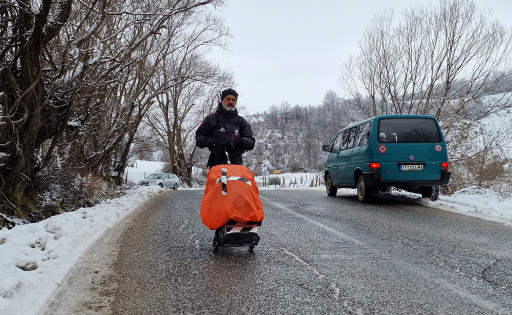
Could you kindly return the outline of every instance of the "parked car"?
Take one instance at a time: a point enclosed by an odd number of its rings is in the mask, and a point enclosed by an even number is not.
[[[425,198],[429,198],[434,201],[438,199],[440,186],[446,186],[449,181],[451,174],[448,170],[449,165],[446,144],[440,127],[435,117],[422,115],[389,115],[379,116],[354,124],[339,131],[331,145],[323,145],[321,150],[329,152],[325,165],[324,176],[327,194],[335,197],[338,188],[356,188],[359,201],[364,202],[368,201],[374,193],[386,191],[391,187],[396,187],[410,192],[419,193]]]
[[[145,186],[154,185],[158,185],[162,188],[165,187],[169,187],[175,189],[173,190],[177,190],[180,182],[180,179],[175,174],[167,173],[156,173],[148,176],[139,182],[139,185]]]

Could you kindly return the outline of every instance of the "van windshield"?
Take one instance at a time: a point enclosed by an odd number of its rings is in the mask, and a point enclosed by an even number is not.
[[[438,126],[435,120],[431,118],[383,118],[379,120],[378,137],[380,143],[411,143],[434,142],[441,142],[441,137]]]

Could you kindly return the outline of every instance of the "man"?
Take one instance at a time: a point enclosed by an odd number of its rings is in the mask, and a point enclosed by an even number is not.
[[[243,117],[239,116],[236,108],[238,93],[234,90],[230,88],[221,92],[221,102],[215,112],[205,117],[202,123],[196,131],[196,143],[199,148],[209,147],[210,153],[207,166],[211,167],[222,164],[227,164],[226,152],[228,153],[231,164],[243,165],[242,154],[246,151],[254,149],[255,143],[255,139],[249,123]]]

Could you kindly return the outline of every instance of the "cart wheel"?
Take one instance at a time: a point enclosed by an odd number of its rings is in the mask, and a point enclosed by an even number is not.
[[[218,251],[218,238],[216,234],[213,240],[213,243],[214,251]]]

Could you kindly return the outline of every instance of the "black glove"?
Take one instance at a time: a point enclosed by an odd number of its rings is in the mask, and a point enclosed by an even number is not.
[[[245,149],[245,142],[241,139],[235,139],[235,141],[234,139],[232,143],[234,147],[234,148],[239,149]]]
[[[235,147],[232,141],[223,141],[225,142],[221,142],[223,143],[221,144],[223,148],[227,150],[228,149],[234,149]]]
[[[206,144],[207,146],[210,150],[214,148],[214,147],[218,147],[219,146],[219,142],[215,139],[211,139],[211,138],[207,140],[207,144]]]
[[[222,143],[222,146],[227,149],[243,149],[245,148],[245,144],[243,140],[241,139],[236,139],[232,141],[226,141]]]

